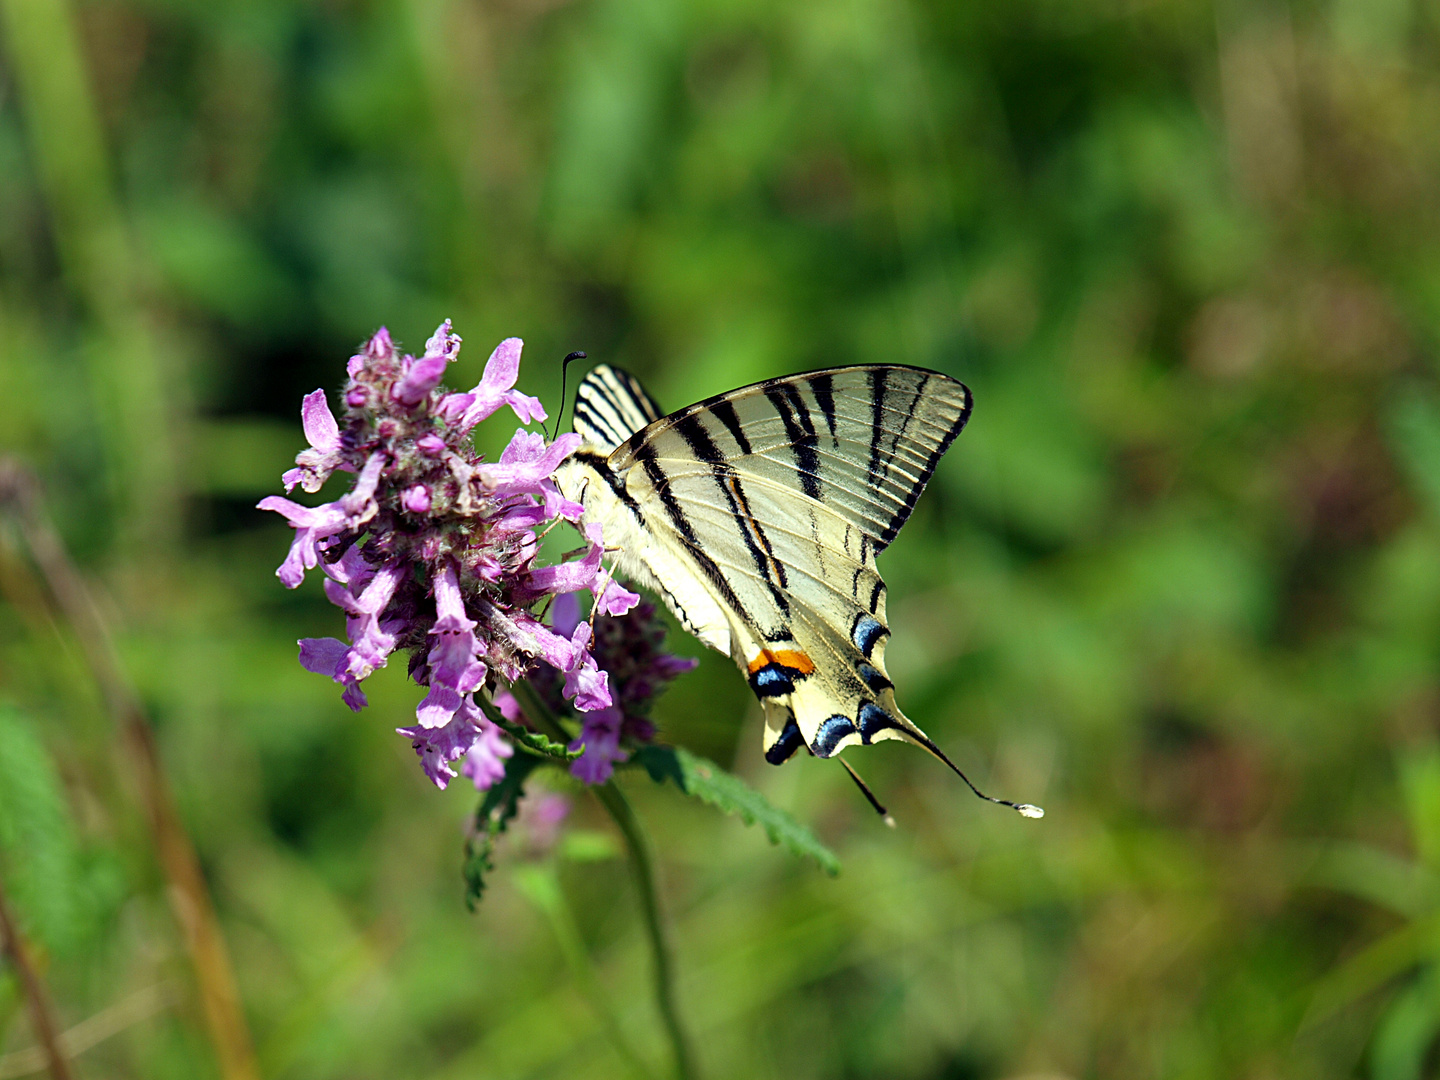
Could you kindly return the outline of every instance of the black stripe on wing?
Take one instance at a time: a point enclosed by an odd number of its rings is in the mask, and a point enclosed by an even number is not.
[[[662,416],[658,407],[637,379],[624,370],[601,364],[588,373],[577,389],[572,428],[588,442],[609,451]]]
[[[723,398],[716,402],[711,411],[721,422],[734,440],[742,455],[749,455],[753,451],[741,425],[733,403],[727,398]]]
[[[696,459],[708,466],[712,476],[727,502],[735,527],[751,556],[758,574],[769,588],[776,605],[783,615],[789,613],[789,600],[784,590],[787,584],[784,567],[776,560],[772,546],[761,525],[756,519],[742,486],[698,414],[688,414],[675,426],[675,430],[684,440]]]
[[[914,509],[920,495],[930,480],[939,461],[963,429],[972,411],[973,399],[965,387],[963,407],[957,419],[927,457],[918,476],[905,492],[903,504],[894,513],[879,538],[877,552],[889,546]],[[917,390],[915,397],[917,405],[928,379]],[[896,449],[905,429],[895,440]]]
[[[832,369],[772,379],[712,397],[671,414],[628,436],[610,455],[617,472],[641,459],[642,446],[662,456],[676,451],[659,449],[668,435],[676,435],[690,455],[696,452],[681,425],[693,435],[692,422],[701,421],[727,466],[746,481],[751,470],[743,458],[766,458],[766,471],[778,465],[792,468],[796,494],[827,504],[863,534],[873,555],[887,547],[908,519],[938,463],[968,420],[972,403],[966,387],[942,373],[897,365],[870,365]],[[760,520],[769,523],[764,506],[756,502]]]
[[[700,570],[716,589],[724,603],[744,622],[756,626],[755,621],[739,598],[728,578],[715,561],[705,550],[688,516],[671,489],[669,477],[652,448],[642,444],[637,453],[637,457],[660,501],[666,516],[688,552]]]
[[[888,371],[884,368],[875,368],[868,373],[868,382],[872,411],[868,473],[872,485],[879,486],[883,477],[881,470],[881,444],[885,430],[883,423],[887,391]]]
[[[778,737],[764,752],[765,760],[772,765],[782,765],[801,748],[806,745],[793,713],[787,710],[787,720]]]
[[[817,500],[821,499],[821,479],[819,473],[818,437],[812,419],[794,382],[787,382],[764,389],[765,395],[781,418],[796,458],[795,464],[805,495]]]

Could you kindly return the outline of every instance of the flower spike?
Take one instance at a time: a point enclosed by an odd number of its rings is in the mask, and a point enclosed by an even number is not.
[[[320,389],[304,397],[301,413],[308,446],[283,478],[285,488],[315,493],[336,470],[355,474],[353,488],[335,501],[309,508],[277,494],[257,504],[286,518],[296,532],[277,574],[288,588],[298,587],[311,569],[324,570],[326,596],[346,613],[347,640],[316,638],[300,641],[300,664],[341,684],[345,703],[357,711],[367,704],[361,684],[398,649],[409,653],[411,674],[426,690],[412,726],[396,729],[412,743],[426,775],[442,789],[460,770],[481,790],[498,781],[514,748],[500,727],[487,719],[475,696],[489,697],[496,679],[522,679],[542,665],[559,675],[559,693],[589,717],[616,707],[611,675],[592,655],[589,625],[571,625],[563,634],[540,622],[529,608],[560,594],[589,591],[605,613],[626,610],[638,599],[615,583],[601,564],[604,543],[597,527],[587,527],[585,557],[555,566],[536,566],[540,531],[560,521],[579,521],[583,509],[561,497],[552,475],[580,438],[517,430],[497,462],[485,462],[468,438],[474,426],[508,405],[525,424],[547,416],[539,401],[515,390],[523,342],[505,339],[492,353],[479,384],[470,393],[449,393],[440,383],[463,343],[447,319],[430,338],[421,357],[402,355],[383,327],[349,360],[338,420]],[[586,769],[609,772],[597,756]],[[617,725],[612,753],[619,753]]]

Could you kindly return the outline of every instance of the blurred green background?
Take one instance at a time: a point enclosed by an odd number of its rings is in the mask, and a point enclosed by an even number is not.
[[[633,1076],[573,980],[533,882],[556,873],[625,1034],[658,1070],[664,1060],[633,893],[604,816],[580,793],[558,850],[512,836],[478,915],[466,913],[458,864],[474,790],[431,788],[399,736],[419,696],[398,662],[372,680],[371,707],[357,717],[295,660],[295,638],[340,631],[315,579],[291,595],[273,577],[290,532],[253,508],[299,448],[301,394],[340,383],[352,347],[382,323],[413,348],[447,315],[468,341],[449,383],[468,388],[502,336],[526,338],[521,387],[556,404],[559,357],[573,348],[636,370],[669,408],[758,378],[825,365],[885,361],[939,368],[970,384],[977,407],[905,532],[885,556],[899,701],[986,789],[1048,808],[1040,823],[977,802],[934,760],[894,743],[852,756],[900,822],[885,830],[831,763],[763,764],[756,707],[727,659],[711,654],[657,708],[666,737],[732,766],[821,835],[845,862],[836,880],[768,845],[762,835],[630,773],[623,780],[658,845],[687,1013],[709,1078],[1412,1078],[1437,1074],[1440,999],[1440,4],[1432,0],[1018,0],[1005,4],[888,0],[2,0],[0,11],[0,444],[40,472],[62,533],[104,598],[213,889],[265,1078]],[[218,1076],[134,785],[71,633],[47,617],[19,545],[0,560],[0,871],[67,1026],[120,1007],[119,1030],[77,1059],[85,1078]],[[12,973],[0,970],[0,1075],[14,1076],[34,1038]]]

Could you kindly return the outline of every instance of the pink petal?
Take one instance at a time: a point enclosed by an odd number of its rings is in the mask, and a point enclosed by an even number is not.
[[[305,435],[313,448],[326,452],[331,452],[340,450],[340,437],[338,424],[328,406],[324,389],[318,389],[305,396],[302,403],[302,425]]]

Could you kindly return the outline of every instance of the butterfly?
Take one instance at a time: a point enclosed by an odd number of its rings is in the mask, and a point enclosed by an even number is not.
[[[803,748],[819,758],[831,758],[849,747],[896,739],[919,745],[948,765],[980,796],[1038,818],[1043,810],[982,795],[931,739],[899,710],[886,668],[886,588],[875,563],[911,514],[935,467],[970,418],[972,395],[962,383],[939,372],[893,365],[850,366],[776,378],[724,393],[665,415],[632,374],[601,364],[588,373],[577,389],[572,425],[583,441],[555,474],[561,493],[585,506],[587,519],[600,522],[619,571],[660,596],[684,628],[708,646],[733,658],[764,709],[764,759],[779,766]],[[848,763],[846,768],[881,815],[889,817]]]

